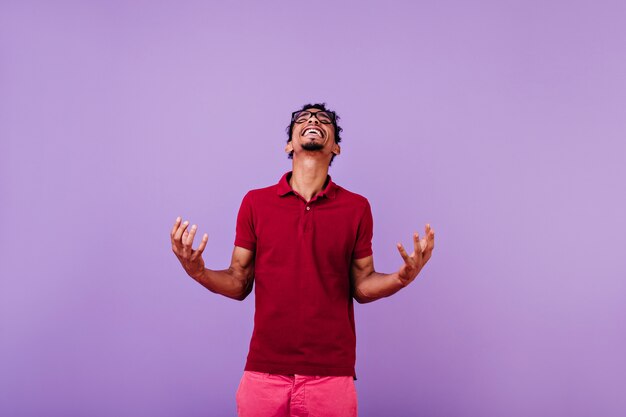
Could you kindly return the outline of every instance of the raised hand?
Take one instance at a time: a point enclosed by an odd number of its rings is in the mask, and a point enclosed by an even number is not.
[[[414,245],[414,250],[412,254],[408,255],[402,244],[398,242],[397,247],[404,261],[404,263],[398,272],[398,276],[403,286],[405,286],[412,282],[430,258],[434,247],[434,231],[428,223],[425,228],[426,237],[420,240],[417,232],[413,235]]]
[[[190,223],[186,220],[181,226],[181,217],[178,217],[175,222],[170,234],[172,245],[172,249],[175,254],[181,263],[187,274],[194,278],[201,276],[204,272],[205,266],[202,257],[202,253],[205,248],[208,241],[208,234],[204,234],[197,250],[193,250],[192,245],[198,227],[194,224],[188,232],[187,227]]]

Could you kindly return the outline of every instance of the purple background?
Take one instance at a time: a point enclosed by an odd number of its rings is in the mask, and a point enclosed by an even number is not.
[[[358,388],[360,416],[623,416],[626,412],[626,256],[625,186],[626,170],[626,9],[622,1],[246,2],[169,1],[33,2],[3,0],[0,9],[0,416],[235,416],[235,391],[242,373],[252,329],[254,296],[240,303],[209,292],[187,277],[170,249],[169,230],[178,214],[199,225],[199,233],[210,233],[204,258],[209,268],[226,268],[232,251],[236,213],[245,191],[275,183],[292,165],[283,152],[290,112],[309,101],[325,101],[342,116],[343,151],[329,171],[337,183],[370,199],[374,215],[374,250],[377,271],[394,272],[401,264],[394,242],[411,243],[411,233],[430,221],[438,236],[433,258],[415,283],[392,297],[356,307]]]

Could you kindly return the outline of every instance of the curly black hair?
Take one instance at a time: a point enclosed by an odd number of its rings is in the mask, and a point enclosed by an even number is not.
[[[306,104],[301,107],[298,111],[309,109],[318,109],[323,111],[327,111],[331,112],[333,110],[326,108],[326,103],[317,103],[313,104]],[[333,122],[333,125],[335,129],[335,141],[338,145],[341,140],[340,134],[343,129],[336,123],[340,118],[335,111],[335,118]],[[287,144],[292,140],[292,136],[293,128],[295,121],[292,119],[288,127],[287,125],[286,131],[288,135]],[[333,154],[330,161],[329,166],[333,163],[332,162],[336,155]],[[291,159],[293,158],[293,151],[289,153],[288,158]]]

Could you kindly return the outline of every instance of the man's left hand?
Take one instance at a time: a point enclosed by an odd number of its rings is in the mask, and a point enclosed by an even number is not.
[[[420,240],[417,232],[413,235],[414,245],[414,250],[412,254],[408,255],[402,244],[398,242],[397,247],[405,263],[401,267],[398,272],[398,277],[402,285],[405,286],[412,282],[431,257],[434,246],[434,231],[428,223],[425,228],[426,236]]]

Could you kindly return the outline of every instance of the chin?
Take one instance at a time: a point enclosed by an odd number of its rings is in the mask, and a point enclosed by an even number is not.
[[[310,144],[306,144],[302,145],[302,149],[305,150],[310,151],[314,151],[323,150],[324,148],[324,146],[320,144],[314,143],[308,143]]]

